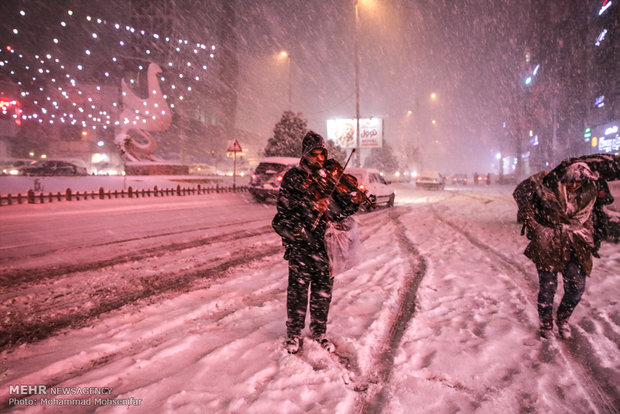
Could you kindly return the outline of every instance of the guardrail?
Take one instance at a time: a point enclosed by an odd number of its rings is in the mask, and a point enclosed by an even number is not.
[[[68,187],[64,193],[60,192],[54,193],[51,192],[47,193],[42,192],[36,193],[31,189],[24,195],[19,193],[14,195],[10,194],[4,195],[0,195],[0,206],[20,204],[39,204],[63,201],[73,201],[93,199],[141,198],[150,197],[181,196],[217,193],[240,192],[247,191],[247,186],[222,186],[218,185],[214,186],[204,187],[200,185],[196,187],[182,187],[178,185],[174,188],[169,188],[161,189],[155,186],[151,189],[139,189],[134,190],[131,186],[124,190],[105,190],[101,187],[98,191],[92,191],[74,192]]]

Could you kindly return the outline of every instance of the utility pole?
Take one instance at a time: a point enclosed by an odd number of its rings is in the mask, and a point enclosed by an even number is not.
[[[288,56],[288,96],[289,110],[292,111],[292,63],[290,53]]]
[[[354,40],[355,70],[355,84],[356,106],[356,167],[361,167],[360,134],[360,118],[359,95],[359,27],[359,23],[358,0],[355,0],[354,6],[355,8],[355,36]]]
[[[557,141],[557,92],[554,92],[552,99],[552,135],[551,150],[550,159],[555,165],[557,154],[557,149],[556,151]]]

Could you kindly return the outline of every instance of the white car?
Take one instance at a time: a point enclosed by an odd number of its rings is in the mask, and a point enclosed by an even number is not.
[[[367,168],[346,168],[345,173],[355,176],[359,184],[363,190],[367,190],[368,197],[378,205],[383,204],[388,207],[392,207],[394,205],[395,195],[395,191],[393,187],[385,181],[378,170]]]
[[[443,190],[445,185],[445,181],[443,176],[436,171],[430,170],[423,170],[416,179],[416,187],[422,187],[420,188],[430,189]]]

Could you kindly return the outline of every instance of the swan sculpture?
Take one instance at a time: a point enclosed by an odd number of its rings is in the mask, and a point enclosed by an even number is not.
[[[149,133],[149,131],[164,131],[171,125],[171,115],[170,110],[162,94],[157,75],[162,73],[162,69],[155,63],[150,63],[147,72],[148,97],[143,99],[136,95],[129,87],[123,78],[121,82],[122,100],[123,109],[119,116],[120,130],[115,137],[115,143],[124,158],[129,161],[141,161],[146,160],[156,161],[160,159],[152,154],[157,150],[157,142]]]

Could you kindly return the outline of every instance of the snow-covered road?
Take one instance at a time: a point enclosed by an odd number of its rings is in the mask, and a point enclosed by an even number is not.
[[[515,219],[516,209],[508,187],[461,188],[438,192],[421,191],[404,184],[398,187],[397,207],[358,215],[365,261],[336,278],[328,332],[338,347],[339,357],[330,356],[307,338],[302,355],[292,356],[283,351],[287,269],[279,239],[269,226],[276,207],[254,203],[247,194],[217,194],[181,198],[89,201],[3,208],[0,218],[3,234],[0,244],[0,312],[3,350],[0,354],[0,405],[18,412],[186,412],[241,413],[305,412],[322,413],[377,412],[393,413],[452,412],[617,412],[620,405],[620,314],[618,309],[620,246],[605,243],[582,301],[571,320],[574,339],[566,343],[537,339],[536,271],[522,254],[526,242]],[[18,384],[45,385],[48,394],[22,395],[15,392]],[[93,396],[78,387],[90,387],[111,394]],[[52,395],[53,387],[59,387],[68,395]]]

